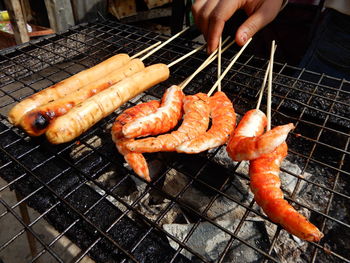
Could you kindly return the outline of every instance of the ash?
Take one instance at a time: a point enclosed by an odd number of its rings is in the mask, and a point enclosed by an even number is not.
[[[226,153],[225,146],[199,155],[179,155],[175,153],[159,153],[170,160],[172,169],[167,170],[163,178],[156,183],[158,190],[136,177],[128,165],[124,164],[130,171],[127,182],[114,193],[127,204],[135,208],[139,213],[127,212],[128,217],[140,223],[145,223],[143,218],[139,214],[156,223],[168,233],[167,237],[170,245],[175,249],[179,249],[179,242],[183,242],[190,250],[183,249],[179,252],[194,262],[199,261],[197,254],[204,260],[212,262],[218,261],[225,262],[253,262],[260,261],[265,258],[261,251],[268,254],[273,239],[274,244],[270,255],[282,262],[309,262],[312,255],[313,247],[309,243],[291,235],[267,219],[260,207],[254,203],[252,194],[249,188],[249,162],[234,163]],[[282,189],[286,197],[319,211],[323,211],[325,201],[321,196],[326,192],[316,191],[308,184],[302,178],[320,183],[325,180],[320,174],[325,176],[326,172],[318,167],[310,167],[306,173],[297,165],[298,160],[290,153],[282,164],[282,170],[280,174]],[[179,159],[181,163],[189,163],[196,167],[197,158],[211,159],[210,166],[221,167],[228,175],[228,180],[223,184],[214,186],[219,192],[203,187],[199,181],[206,181],[205,177],[201,177],[202,171],[198,178],[193,179],[187,172],[192,170],[188,167],[183,167],[186,174],[175,164]],[[100,175],[96,180],[108,187],[115,185],[118,181],[118,173],[112,169]],[[157,180],[157,175],[162,173],[162,162],[152,159],[148,160],[152,179]],[[93,150],[83,145],[77,145],[71,152],[72,159],[80,158]],[[318,225],[310,210],[299,206],[289,200],[294,207],[302,214]],[[99,137],[94,136],[86,143],[94,148],[100,147],[103,142]],[[125,212],[128,208],[112,196],[107,196],[108,200],[121,210]],[[105,191],[92,183],[87,183],[100,194],[104,195]],[[323,254],[319,253],[318,258],[322,258]],[[252,211],[247,211],[247,207],[251,207]],[[294,192],[295,199],[290,198]],[[219,176],[221,169],[216,176],[220,180]]]
[[[171,246],[175,249],[179,248],[178,240],[185,243],[190,250],[182,249],[181,253],[195,263],[199,260],[196,253],[207,261],[214,262],[220,259],[224,262],[256,262],[265,258],[256,248],[268,254],[268,250],[275,235],[278,235],[270,255],[283,262],[307,262],[304,255],[308,253],[308,243],[297,238],[278,228],[277,225],[259,215],[264,213],[255,203],[251,208],[258,213],[248,212],[245,222],[241,222],[247,211],[246,207],[253,203],[253,196],[249,188],[248,162],[234,163],[228,156],[224,147],[206,152],[208,156],[215,154],[212,161],[230,171],[230,182],[220,189],[227,197],[220,195],[213,195],[212,191],[208,191],[192,183],[191,178],[175,169],[170,169],[166,174],[160,190],[177,199],[176,203],[154,189],[150,190],[148,184],[134,176],[130,169],[130,186],[131,192],[120,197],[125,203],[132,206],[143,215],[160,226],[169,234],[168,239]],[[291,162],[286,158],[281,167],[287,172],[281,172],[280,176],[285,196],[290,196],[296,190],[296,201],[311,207],[315,205],[314,200],[309,200],[308,194],[309,190],[304,181],[299,182],[299,187],[295,190],[298,180],[298,176],[308,179],[314,177],[309,173],[303,172],[299,166]],[[124,212],[127,208],[113,197],[108,196],[108,200]],[[99,181],[107,180],[113,182],[114,173],[110,172],[100,176]],[[308,209],[298,207],[292,203],[297,210],[309,219],[311,215]],[[150,162],[151,175],[158,172],[160,163]],[[137,221],[143,220],[138,215],[130,210],[127,215]],[[104,191],[95,186],[95,190],[103,195]],[[249,246],[245,245],[242,241],[248,242]],[[84,152],[80,145],[79,152]],[[100,141],[95,139],[95,143]]]

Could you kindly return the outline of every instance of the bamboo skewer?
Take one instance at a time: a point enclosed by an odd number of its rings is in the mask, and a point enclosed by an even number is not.
[[[272,83],[273,65],[275,49],[275,41],[272,42],[271,51],[270,64],[268,82],[268,87],[267,106],[267,126],[266,130],[268,131],[271,130],[271,106],[272,88]]]
[[[183,90],[193,78],[201,71],[206,67],[213,61],[216,59],[218,50],[217,48],[201,65],[193,74],[183,81],[180,85]],[[235,43],[235,41],[233,41],[227,45],[222,51],[222,52],[226,51],[229,47]],[[223,41],[223,44],[225,44],[229,39],[229,37]]]
[[[186,28],[174,35],[154,49],[148,53],[139,60],[143,61],[144,60],[156,52],[170,42],[182,34],[190,28],[188,27],[186,27]]]
[[[256,108],[257,110],[259,109],[261,104],[262,98],[265,88],[267,81],[267,80],[269,73],[271,62],[271,61],[270,59],[266,70],[265,73],[263,82],[259,92],[259,96]],[[274,51],[276,51],[277,47],[277,45],[275,45]]]
[[[252,39],[251,37],[246,43],[234,57],[233,59],[222,74],[221,75],[219,79],[216,82],[208,93],[208,96],[212,96],[211,95],[217,87],[221,81],[232,67],[236,61],[237,61],[239,57],[243,52],[248,45]]]
[[[162,43],[163,42],[159,41],[158,42],[146,48],[132,56],[130,57],[133,59],[138,57],[150,50],[154,48]]]
[[[181,61],[185,59],[198,51],[202,49],[207,45],[205,44],[203,45],[199,47],[198,47],[185,55],[172,62],[167,65],[168,67],[169,68]]]
[[[220,37],[219,42],[218,57],[218,74],[217,78],[220,79],[221,75],[221,57],[222,49],[221,51],[222,47],[222,37]],[[218,85],[218,91],[221,91],[221,80]]]
[[[163,43],[160,41],[147,48],[132,56],[131,58],[135,58],[145,53],[150,50],[152,50],[140,59],[142,61],[144,60],[154,53],[179,36],[183,33],[188,29],[188,27],[183,30],[170,38]],[[205,44],[201,46],[200,46],[188,53],[174,61],[167,65],[168,67],[169,68],[183,60],[200,50],[204,48],[207,45]]]

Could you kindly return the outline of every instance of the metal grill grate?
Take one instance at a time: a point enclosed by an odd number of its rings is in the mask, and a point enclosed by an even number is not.
[[[163,153],[146,155],[151,168],[157,175],[151,183],[146,184],[133,177],[115,148],[110,137],[110,128],[117,113],[141,101],[160,96],[169,85],[179,83],[198,67],[207,55],[202,51],[172,68],[170,79],[132,100],[115,113],[100,122],[73,142],[56,146],[51,145],[42,138],[30,138],[7,122],[6,114],[15,103],[38,90],[49,86],[116,53],[134,54],[164,37],[158,34],[112,21],[104,21],[75,27],[63,33],[0,52],[0,135],[0,177],[0,226],[6,220],[19,226],[12,233],[10,228],[0,230],[8,233],[0,238],[0,258],[11,263],[18,251],[12,252],[16,243],[27,235],[31,245],[31,255],[25,259],[29,262],[63,262],[68,261],[56,245],[66,236],[81,248],[80,252],[70,262],[84,261],[86,255],[99,262],[252,262],[260,261],[282,262],[286,261],[315,262],[350,262],[350,164],[349,141],[350,122],[349,111],[350,101],[349,82],[278,63],[274,66],[273,126],[292,121],[297,127],[288,139],[289,153],[282,169],[283,188],[287,200],[308,216],[326,234],[320,243],[306,243],[292,237],[269,220],[255,203],[249,190],[249,180],[246,163],[235,163],[229,160],[223,147],[197,155]],[[225,79],[222,88],[233,101],[237,113],[241,115],[255,106],[257,93],[267,64],[264,59],[243,55]],[[190,51],[197,44],[184,39],[178,39],[149,58],[145,64],[168,63]],[[215,81],[216,71],[214,64],[194,79],[186,89],[185,93],[207,92]],[[39,233],[40,223],[45,220],[58,231],[49,241]],[[196,243],[197,237],[205,235],[215,250],[203,251]],[[25,204],[37,211],[31,218],[26,218]],[[227,65],[234,53],[231,49],[223,58],[223,65]],[[9,198],[9,190],[16,190],[17,201]],[[182,229],[181,234],[175,234],[175,228]],[[218,236],[224,237],[216,244]]]

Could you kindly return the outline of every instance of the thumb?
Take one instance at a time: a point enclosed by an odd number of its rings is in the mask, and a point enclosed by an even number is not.
[[[263,4],[260,8],[250,15],[246,21],[239,27],[236,33],[236,41],[238,45],[242,46],[246,43],[249,38],[253,37],[255,33],[272,21],[277,15],[280,9],[281,8],[277,5],[278,6],[272,6],[268,4]],[[270,1],[265,1],[268,2]]]

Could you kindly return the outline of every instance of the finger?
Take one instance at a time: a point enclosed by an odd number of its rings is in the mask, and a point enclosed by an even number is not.
[[[214,51],[218,46],[220,37],[221,37],[224,27],[226,21],[236,12],[239,7],[238,2],[240,1],[225,0],[221,0],[217,5],[210,15],[207,36],[208,47],[207,49],[208,53],[210,53]]]
[[[207,36],[209,21],[210,16],[212,12],[216,6],[218,4],[219,0],[207,0],[202,6],[198,13],[197,20],[196,24],[198,25],[206,40],[207,40]]]
[[[200,11],[206,2],[206,0],[196,0],[195,3],[193,3],[192,7],[191,7],[194,20],[195,23],[198,28],[200,29],[199,20]]]
[[[260,8],[255,11],[238,29],[236,33],[236,41],[238,45],[242,46],[246,43],[249,38],[253,37],[255,33],[272,21],[277,15],[280,9],[280,5],[279,5],[274,2],[270,2],[275,0],[266,1],[262,4]]]
[[[220,19],[216,20],[210,20],[209,26],[208,28],[207,47],[207,51],[209,54],[213,52],[218,46],[219,44],[219,40],[222,34],[224,28],[225,22],[224,20]]]

